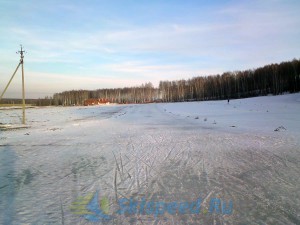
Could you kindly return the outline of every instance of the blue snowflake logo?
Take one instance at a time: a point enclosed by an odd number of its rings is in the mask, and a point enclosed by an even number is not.
[[[78,197],[76,201],[72,203],[72,204],[70,208],[73,214],[75,214],[79,215],[83,217],[87,220],[93,222],[100,222],[104,220],[108,220],[112,219],[112,217],[109,213],[109,201],[107,197],[102,197],[99,203],[98,191],[94,192],[96,193],[91,193],[83,197]]]

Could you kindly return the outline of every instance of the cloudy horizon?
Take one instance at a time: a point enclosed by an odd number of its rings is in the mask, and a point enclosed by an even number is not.
[[[60,1],[56,0],[36,1],[31,0],[21,3],[14,1],[0,0],[1,21],[0,19],[0,74],[1,78],[0,91],[2,92],[18,63],[19,59],[15,53],[21,43],[27,52],[25,56],[25,81],[27,98],[36,98],[50,96],[54,93],[74,89],[85,89],[112,88],[134,86],[151,81],[157,87],[159,80],[169,80],[186,79],[198,76],[214,75],[229,71],[252,69],[272,63],[278,63],[291,60],[299,57],[300,47],[300,2],[292,0],[216,1],[149,1]],[[21,97],[20,75],[19,71],[4,97]]]

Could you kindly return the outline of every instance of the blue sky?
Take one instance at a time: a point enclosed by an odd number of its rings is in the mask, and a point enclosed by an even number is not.
[[[271,63],[277,63],[299,58],[300,48],[300,0],[292,0],[203,1],[161,0],[121,0],[117,1],[77,0],[26,0],[0,0],[0,92],[3,90],[18,63],[19,58],[15,53],[22,43],[27,53],[25,57],[25,73],[26,97],[31,98],[50,96],[56,92],[75,89],[90,89],[134,86],[150,81],[157,87],[159,80],[173,80],[222,73],[228,71],[251,69]],[[4,97],[21,97],[21,77],[19,71]]]

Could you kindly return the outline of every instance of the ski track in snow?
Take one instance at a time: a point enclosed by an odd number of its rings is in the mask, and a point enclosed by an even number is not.
[[[298,99],[300,94],[257,98],[227,101],[136,105],[124,105],[89,107],[61,107],[35,108],[27,110],[27,122],[30,128],[1,130],[0,140],[0,224],[92,224],[79,216],[71,213],[70,206],[78,197],[99,190],[100,196],[108,196],[112,211],[115,206],[116,198],[131,197],[139,199],[143,197],[157,201],[192,201],[202,197],[201,211],[209,209],[209,198],[218,197],[225,201],[233,200],[233,214],[229,215],[201,213],[197,215],[173,215],[165,214],[156,218],[152,215],[119,216],[104,224],[300,224],[300,216],[299,212],[300,198],[300,143],[300,119],[297,114],[300,110]],[[20,123],[21,110],[0,110],[0,123]],[[282,125],[288,130],[277,132],[273,130]]]

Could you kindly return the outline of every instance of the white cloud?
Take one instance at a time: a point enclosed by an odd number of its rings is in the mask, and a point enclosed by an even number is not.
[[[1,43],[16,44],[22,43],[28,52],[25,59],[29,64],[31,76],[28,77],[29,90],[46,91],[51,93],[68,89],[83,88],[119,87],[134,85],[149,81],[156,85],[159,80],[189,78],[193,76],[213,74],[226,71],[252,68],[275,62],[292,59],[299,56],[300,46],[299,40],[300,36],[300,10],[299,3],[295,2],[295,6],[289,2],[277,0],[261,1],[255,0],[253,1],[234,1],[224,7],[201,12],[197,15],[190,15],[191,20],[163,20],[158,22],[134,23],[122,19],[115,15],[114,19],[120,23],[112,22],[110,18],[96,17],[105,22],[110,26],[102,26],[92,22],[93,29],[86,29],[86,26],[65,30],[54,27],[22,25],[18,23],[9,26],[0,28],[0,32],[7,35],[0,37]],[[5,74],[9,74],[9,68],[13,69],[17,60],[14,52],[8,55],[8,47],[3,45],[3,52],[0,56],[0,61],[6,63],[7,67],[0,65]],[[61,3],[58,7],[70,13],[74,13],[84,17],[88,16],[79,7]],[[39,71],[47,62],[55,67],[56,72],[43,73]],[[64,63],[72,69],[67,73],[75,75],[71,78],[60,68]],[[42,79],[38,79],[38,73]]]
[[[125,25],[122,27],[113,27],[109,29],[89,31],[85,32],[81,30],[75,31],[58,31],[49,29],[39,30],[23,30],[17,27],[11,30],[17,35],[22,35],[31,48],[37,48],[38,53],[46,59],[55,60],[54,57],[50,57],[51,52],[59,58],[59,53],[64,60],[66,55],[73,58],[72,53],[97,53],[102,55],[111,54],[128,54],[139,53],[144,54],[154,52],[198,57],[201,56],[237,58],[242,54],[246,55],[250,48],[265,56],[265,49],[258,49],[267,47],[270,55],[275,46],[279,48],[278,44],[285,45],[279,42],[291,33],[291,27],[296,27],[299,23],[299,17],[295,14],[300,11],[295,9],[291,12],[290,8],[282,11],[282,4],[271,6],[255,1],[255,4],[245,2],[215,11],[210,14],[204,12],[204,16],[216,17],[211,21],[204,19],[190,23],[169,23],[153,24],[145,26]],[[274,43],[274,39],[279,40]]]

